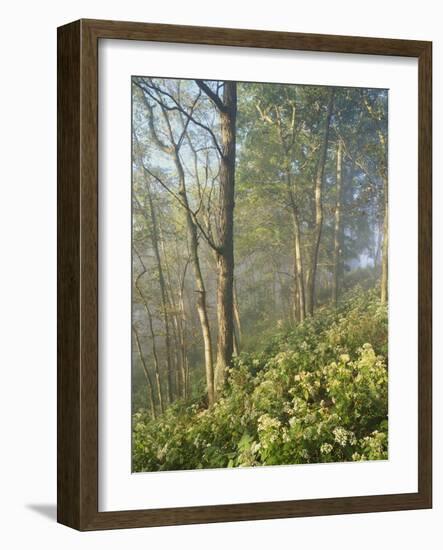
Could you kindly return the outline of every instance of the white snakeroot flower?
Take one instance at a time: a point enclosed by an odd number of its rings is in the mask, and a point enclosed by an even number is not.
[[[348,437],[348,433],[344,428],[340,427],[336,427],[333,431],[335,441],[341,445],[342,447],[346,446],[347,441]]]
[[[328,455],[326,454],[330,454],[333,448],[331,444],[327,443],[323,443],[320,448],[321,454]]]

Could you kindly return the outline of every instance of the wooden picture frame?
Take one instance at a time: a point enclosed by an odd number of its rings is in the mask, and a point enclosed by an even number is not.
[[[432,507],[432,376],[431,372],[432,224],[431,216],[432,196],[432,121],[431,98],[432,46],[431,42],[322,35],[92,20],[80,20],[58,28],[58,484],[58,522],[80,530],[92,530],[294,517],[428,508]],[[414,493],[189,507],[108,512],[98,512],[98,122],[98,43],[100,39],[152,41],[192,44],[232,46],[418,58],[419,112],[418,128],[419,242],[419,264],[418,451],[418,492]]]

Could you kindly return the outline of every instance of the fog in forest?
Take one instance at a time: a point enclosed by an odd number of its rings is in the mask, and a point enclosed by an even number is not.
[[[379,89],[132,77],[132,363],[133,471],[145,471],[387,459],[388,148],[388,91]]]

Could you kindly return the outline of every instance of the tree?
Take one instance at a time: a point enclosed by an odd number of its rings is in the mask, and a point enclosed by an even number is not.
[[[284,178],[287,196],[287,201],[291,214],[293,231],[294,277],[294,291],[293,295],[294,309],[294,317],[300,322],[304,320],[306,313],[304,279],[304,272],[302,254],[300,219],[297,193],[297,189],[293,167],[296,153],[295,149],[301,126],[297,124],[296,115],[297,111],[296,92],[294,88],[289,91],[285,86],[278,103],[274,104],[276,94],[272,94],[271,98],[267,98],[267,104],[264,108],[261,104],[262,96],[256,106],[263,122],[270,124],[275,126],[282,155]]]
[[[227,367],[231,364],[233,351],[234,325],[234,298],[233,294],[234,272],[234,209],[235,175],[236,133],[237,99],[237,82],[227,81],[223,83],[223,94],[222,98],[202,81],[196,81],[198,85],[207,95],[217,108],[220,118],[220,170],[219,177],[220,192],[219,243],[216,250],[218,273],[217,304],[218,336],[217,347],[217,360],[215,374],[215,392],[219,393],[225,381]]]
[[[182,192],[179,192],[179,198],[189,214],[188,218],[204,237],[216,254],[218,282],[217,289],[217,317],[218,325],[217,358],[214,380],[214,393],[219,392],[223,385],[226,374],[226,369],[231,363],[233,351],[234,325],[233,298],[234,263],[234,248],[233,237],[234,215],[235,165],[237,98],[237,84],[233,82],[217,83],[215,90],[203,80],[195,80],[198,87],[212,103],[216,110],[219,122],[218,139],[214,130],[193,115],[200,98],[200,93],[188,110],[182,103],[180,94],[174,95],[170,92],[161,88],[151,79],[136,79],[136,84],[146,96],[158,104],[162,112],[171,144],[166,146],[156,133],[152,115],[152,106],[147,102],[151,113],[149,126],[152,137],[160,149],[173,155],[180,182],[185,180],[179,154],[180,148],[188,125],[192,124],[207,131],[211,137],[219,155],[219,172],[218,176],[219,188],[218,213],[217,225],[218,229],[218,238],[215,242],[197,220],[196,213],[190,209]],[[173,126],[168,116],[169,112],[177,112],[185,120],[183,132],[176,142],[173,138]]]
[[[155,419],[156,418],[155,403],[154,395],[153,384],[149,371],[142,349],[138,333],[134,324],[132,330],[134,334],[136,344],[138,353],[143,367],[143,371],[146,379],[148,391],[149,400],[148,400],[150,404],[152,417]]]
[[[337,144],[336,165],[336,201],[334,217],[334,237],[333,260],[333,287],[332,300],[334,305],[337,307],[339,287],[339,272],[341,265],[341,238],[342,196],[343,177],[342,173],[343,151],[343,142],[339,139]]]
[[[307,274],[306,280],[307,294],[307,311],[309,315],[313,315],[315,304],[315,289],[320,242],[323,225],[323,205],[322,201],[324,173],[328,147],[329,133],[333,108],[334,94],[334,90],[332,87],[328,94],[328,102],[324,125],[324,133],[320,149],[317,166],[314,191],[315,209],[315,217],[310,264]]]
[[[369,114],[376,124],[376,131],[379,142],[380,149],[379,156],[379,172],[383,182],[383,197],[384,215],[383,224],[382,257],[381,289],[380,298],[382,304],[386,303],[388,298],[388,266],[389,218],[388,185],[387,148],[387,140],[386,115],[378,97],[372,102],[368,94],[364,94],[365,105]]]
[[[180,150],[190,121],[199,97],[193,102],[189,113],[183,110],[186,114],[186,120],[181,129],[179,137],[175,137],[167,106],[162,100],[161,92],[150,80],[138,79],[135,84],[140,88],[145,106],[148,112],[148,123],[151,138],[159,149],[171,157],[177,170],[178,180],[178,194],[173,193],[162,179],[143,164],[143,169],[152,178],[158,182],[173,195],[185,212],[191,259],[194,271],[196,285],[197,299],[196,303],[204,342],[205,366],[208,401],[211,406],[214,401],[214,378],[212,352],[212,342],[206,303],[206,291],[201,269],[198,248],[199,244],[198,237],[198,224],[195,212],[190,207],[187,190],[185,174],[180,155]],[[157,102],[159,106],[167,132],[169,143],[163,142],[156,129],[156,124],[154,116],[154,109],[148,98]]]
[[[236,370],[242,370],[244,353],[261,350],[263,335],[277,330],[292,331],[309,316],[321,316],[321,310],[332,301],[340,310],[347,291],[358,283],[367,288],[378,283],[384,289],[388,271],[381,268],[386,257],[387,223],[386,91],[345,88],[133,77],[133,319],[145,363],[152,378],[155,414],[160,415],[171,402],[194,403],[199,407],[211,407],[222,394],[227,398],[232,384],[225,385],[226,377],[237,377]],[[135,380],[140,387],[134,408],[151,407],[146,377],[133,335]],[[250,366],[252,378],[256,368],[254,361]]]
[[[147,315],[149,326],[149,330],[152,342],[152,351],[155,374],[157,396],[160,412],[164,413],[164,402],[162,390],[159,363],[156,340],[152,315],[148,302],[140,285],[140,280],[147,271],[141,257],[135,247],[133,247],[133,252],[137,257],[142,267],[142,271],[136,277],[134,285],[141,300],[144,306],[145,311]],[[143,364],[143,369],[150,387],[150,392],[153,392],[153,385],[149,376],[147,373],[147,368],[145,362],[142,358],[142,352],[137,331],[133,326],[134,335],[135,334],[138,351]],[[155,415],[155,404],[154,407],[154,417]]]
[[[149,179],[145,179],[146,188],[149,205],[148,211],[150,216],[151,230],[150,232],[151,242],[156,261],[161,295],[162,311],[164,319],[165,333],[165,342],[167,371],[167,394],[169,403],[173,403],[173,373],[170,324],[168,299],[162,259],[159,246],[159,230],[157,222],[157,217]]]

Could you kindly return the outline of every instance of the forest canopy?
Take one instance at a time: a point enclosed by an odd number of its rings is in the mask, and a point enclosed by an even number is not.
[[[132,326],[133,358],[133,470],[142,471],[377,459],[387,458],[388,145],[388,90],[301,85],[132,77],[132,238],[133,288]]]

